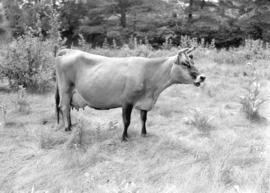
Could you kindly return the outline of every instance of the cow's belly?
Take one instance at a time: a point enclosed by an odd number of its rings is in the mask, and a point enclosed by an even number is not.
[[[80,77],[79,77],[77,82],[75,86],[79,93],[88,104],[91,107],[97,109],[107,109],[116,108],[122,106],[123,100],[123,93],[125,88],[126,78],[122,74],[115,72],[110,72],[102,70],[101,71],[93,72],[89,70],[89,71]]]

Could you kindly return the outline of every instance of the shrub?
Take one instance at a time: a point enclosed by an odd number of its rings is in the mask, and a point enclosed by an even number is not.
[[[48,6],[48,13],[50,30],[49,28],[48,32],[48,36],[46,40],[42,34],[42,30],[41,28],[42,24],[41,17],[38,13],[36,16],[36,22],[33,28],[25,26],[26,34],[15,39],[7,46],[7,50],[4,54],[3,61],[0,66],[0,77],[3,76],[8,78],[11,87],[18,89],[19,85],[23,85],[25,88],[30,89],[34,91],[43,92],[51,88],[53,76],[53,71],[54,67],[53,62],[53,57],[57,50],[57,48],[63,46],[66,40],[62,40],[59,30],[61,25],[60,26],[59,15],[56,10],[54,10],[52,6]]]
[[[248,120],[255,121],[261,120],[261,115],[259,114],[259,110],[262,104],[266,102],[267,100],[260,97],[261,90],[260,87],[260,83],[257,75],[256,72],[255,66],[252,64],[251,63],[252,68],[251,73],[252,71],[251,77],[249,77],[248,84],[244,89],[247,91],[245,96],[240,97],[240,102],[242,105],[242,110],[245,114]]]
[[[10,86],[17,88],[20,84],[29,89],[36,90],[41,92],[47,90],[51,85],[52,76],[53,68],[53,50],[51,41],[41,41],[39,37],[35,37],[29,33],[28,34],[18,38],[13,41],[9,46],[3,62],[0,67],[2,75],[8,78],[11,84]]]

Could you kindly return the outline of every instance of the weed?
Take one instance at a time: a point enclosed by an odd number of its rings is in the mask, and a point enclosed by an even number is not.
[[[259,111],[261,107],[267,100],[260,97],[261,90],[261,86],[256,71],[254,64],[250,63],[248,64],[252,67],[251,72],[251,77],[248,77],[248,85],[245,87],[244,88],[246,91],[246,95],[240,97],[240,102],[242,106],[242,110],[245,114],[247,118],[248,119],[252,121],[257,121],[261,120],[262,117],[261,116],[259,113]]]
[[[213,129],[213,125],[210,123],[214,116],[210,116],[207,114],[197,109],[193,109],[192,111],[191,109],[191,115],[186,122],[186,123],[195,127],[200,131],[204,133],[209,133],[210,130]]]
[[[15,104],[15,108],[18,112],[26,114],[29,114],[31,109],[30,104],[28,101],[27,97],[26,90],[22,85],[19,85],[19,90],[17,91],[17,95],[15,100],[13,101],[11,101]]]
[[[259,110],[262,104],[266,102],[268,100],[264,99],[260,99],[259,97],[260,91],[260,84],[255,80],[251,82],[248,87],[244,88],[247,90],[247,95],[242,97],[241,98],[240,102],[242,105],[242,110],[245,114],[248,119],[251,120],[259,120],[261,117],[260,113],[259,115]]]
[[[7,115],[7,109],[6,105],[0,105],[0,107],[3,119],[3,125],[5,126],[7,122],[6,113]]]
[[[110,121],[108,124],[108,130],[115,130],[119,128],[119,124],[117,120],[113,121]]]

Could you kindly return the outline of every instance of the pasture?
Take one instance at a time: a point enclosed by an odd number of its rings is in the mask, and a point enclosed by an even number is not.
[[[0,192],[55,192],[72,193],[83,192],[114,193],[153,193],[157,192],[168,193],[184,192],[189,193],[235,193],[261,193],[270,191],[270,101],[258,105],[258,115],[254,120],[245,113],[243,98],[250,96],[246,88],[259,84],[257,99],[267,99],[270,95],[270,77],[269,52],[264,50],[261,57],[252,52],[251,58],[244,60],[241,54],[247,52],[245,48],[226,51],[207,48],[199,48],[194,53],[195,64],[207,77],[206,81],[202,86],[197,88],[192,85],[174,85],[163,92],[159,98],[153,110],[149,112],[147,124],[148,135],[144,138],[140,136],[141,125],[138,112],[134,109],[129,132],[129,142],[121,142],[121,136],[123,129],[121,114],[121,109],[99,111],[88,108],[79,111],[73,110],[71,114],[73,126],[73,132],[65,132],[62,126],[56,124],[54,97],[53,91],[43,94],[34,94],[30,92],[8,92],[3,88],[5,83],[1,83],[0,103],[6,107],[1,112],[0,141]],[[173,55],[177,49],[167,50],[159,50],[152,53],[144,48],[135,52],[119,50],[91,50],[91,52],[107,55],[142,55],[153,57],[161,55]],[[250,104],[254,99],[249,99]]]

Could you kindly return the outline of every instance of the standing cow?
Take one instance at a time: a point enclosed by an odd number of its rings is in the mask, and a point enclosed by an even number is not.
[[[160,93],[173,84],[193,84],[198,87],[205,80],[205,76],[201,75],[194,65],[193,58],[189,54],[194,48],[186,48],[179,51],[177,55],[170,57],[155,58],[133,57],[106,57],[92,54],[77,50],[65,49],[59,51],[56,56],[56,75],[57,79],[56,92],[56,104],[57,118],[59,123],[59,112],[62,112],[66,132],[71,130],[70,107],[73,106],[76,108],[87,106],[100,110],[116,108],[121,107],[124,127],[124,131],[121,140],[126,141],[128,137],[127,131],[130,123],[130,118],[133,107],[140,110],[142,125],[141,135],[146,135],[147,131],[145,125],[147,117],[147,112],[151,110],[156,102]]]

